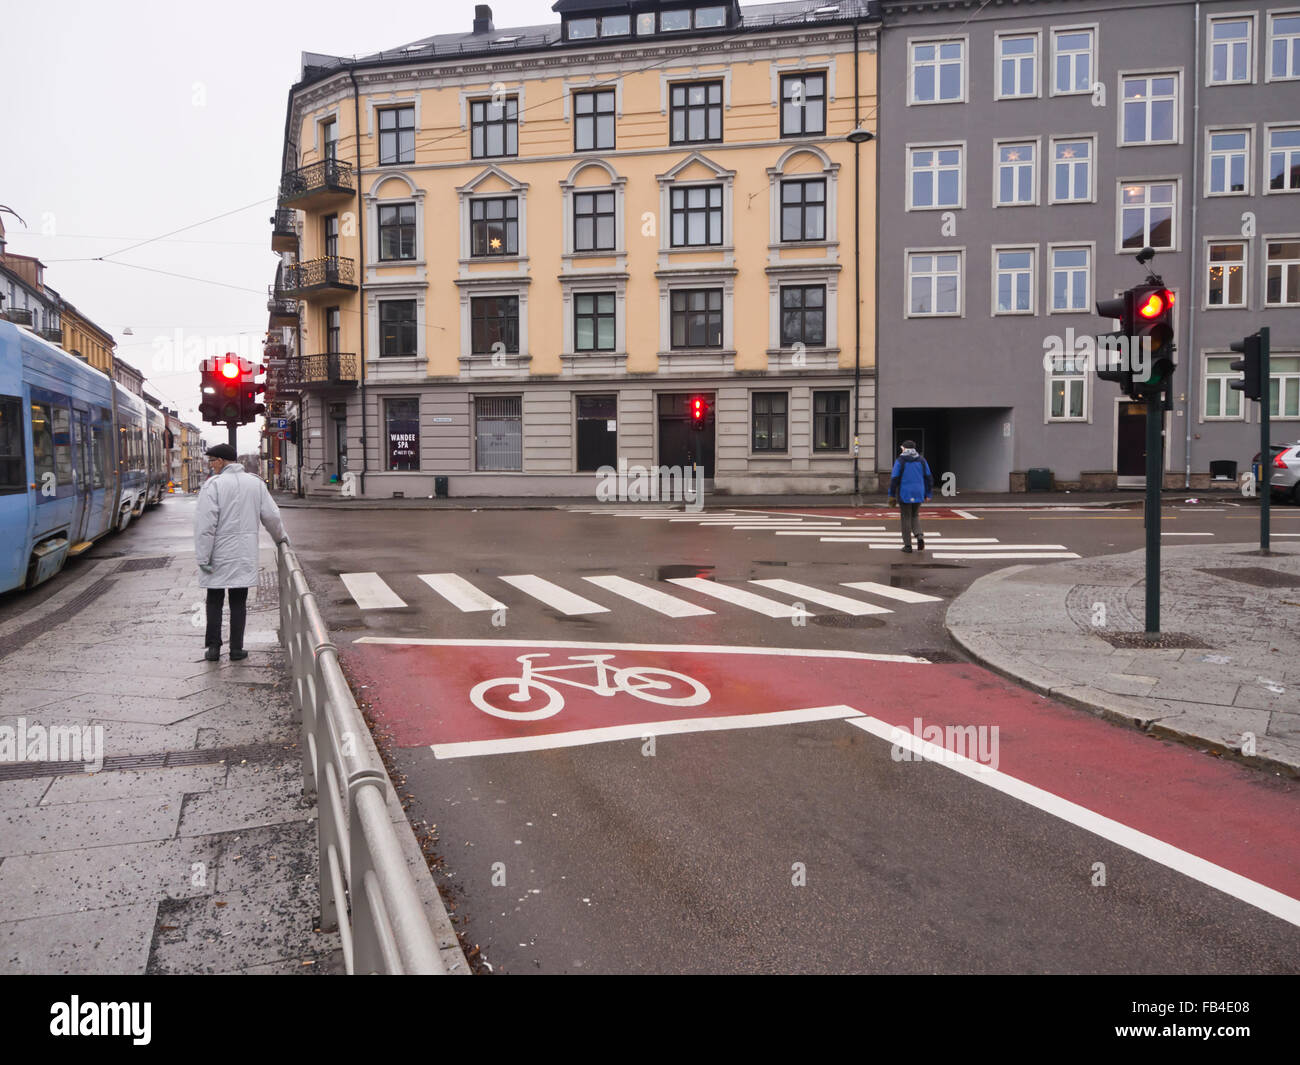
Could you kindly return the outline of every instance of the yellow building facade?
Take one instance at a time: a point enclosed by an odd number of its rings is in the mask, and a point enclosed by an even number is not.
[[[90,365],[112,377],[115,342],[113,337],[82,314],[73,306],[64,301],[61,309],[62,345],[65,351],[82,355]]]
[[[291,92],[280,205],[292,211],[292,242],[278,235],[280,296],[297,300],[297,351],[284,383],[298,397],[307,494],[591,496],[594,478],[612,467],[699,467],[719,493],[849,492],[874,469],[875,145],[848,134],[873,124],[876,106],[876,29],[864,2],[792,17],[788,5],[562,3],[555,27],[497,30],[480,4],[470,33],[434,38],[365,60],[304,56],[304,78]]]

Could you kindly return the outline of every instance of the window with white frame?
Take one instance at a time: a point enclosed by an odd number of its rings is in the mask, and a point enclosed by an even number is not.
[[[1122,78],[1122,120],[1121,145],[1171,143],[1177,141],[1177,76],[1172,74],[1133,75]]]
[[[909,181],[909,206],[913,209],[961,207],[962,197],[962,150],[960,146],[909,148],[908,159]]]
[[[1149,246],[1157,250],[1172,250],[1175,245],[1175,184],[1171,182],[1128,183],[1122,186],[1120,213],[1121,235],[1120,249],[1140,249]]]
[[[1085,421],[1087,416],[1086,399],[1087,382],[1086,361],[1084,357],[1067,354],[1055,360],[1047,379],[1048,400],[1048,420],[1053,421]]]
[[[719,245],[723,244],[723,185],[708,185],[671,188],[670,196],[671,246],[676,247]]]
[[[1269,80],[1280,80],[1300,78],[1300,11],[1269,14]]]
[[[1300,357],[1290,356],[1271,356],[1270,361],[1270,416],[1274,418],[1300,418]]]
[[[964,97],[964,41],[944,41],[912,42],[910,48],[910,103],[960,102]]]
[[[1053,29],[1052,38],[1053,46],[1054,94],[1059,95],[1088,93],[1092,92],[1094,56],[1094,31],[1090,28]]]
[[[997,99],[1037,96],[1038,38],[1036,34],[1023,35],[1000,35],[997,39],[998,69],[998,83]]]
[[[961,252],[916,252],[908,254],[908,316],[955,316],[961,314],[961,278],[962,256]]]
[[[1030,248],[995,248],[993,252],[994,260],[994,315],[1034,313],[1033,299],[1034,281],[1034,250]]]
[[[997,185],[995,202],[997,206],[1031,205],[1036,202],[1036,145],[1032,142],[1001,143],[997,147]]]
[[[1269,191],[1300,191],[1300,126],[1271,128],[1268,132]]]
[[[1090,247],[1053,247],[1050,253],[1051,308],[1054,313],[1080,312],[1088,313],[1090,305],[1090,264],[1091,251]]]
[[[782,242],[826,240],[826,180],[822,178],[785,180],[780,182],[781,215],[780,224],[780,238]]]
[[[1251,48],[1253,22],[1252,18],[1214,17],[1209,20],[1208,39],[1208,83],[1212,85],[1243,83],[1251,82],[1252,64]]]
[[[1052,203],[1087,202],[1092,200],[1092,170],[1093,142],[1089,137],[1083,139],[1053,140]]]
[[[1300,305],[1300,240],[1268,240],[1266,244],[1266,285],[1265,304],[1269,306],[1289,306]]]
[[[1212,131],[1208,136],[1208,148],[1206,160],[1206,196],[1242,194],[1247,193],[1247,174],[1249,151],[1249,130]]]
[[[1241,380],[1240,372],[1232,370],[1229,366],[1236,356],[1219,356],[1206,356],[1203,393],[1205,398],[1203,417],[1207,419],[1240,419],[1242,415],[1241,401],[1243,392],[1229,388],[1232,382]]]
[[[1207,244],[1206,302],[1209,308],[1246,307],[1247,245],[1242,241],[1212,241]]]

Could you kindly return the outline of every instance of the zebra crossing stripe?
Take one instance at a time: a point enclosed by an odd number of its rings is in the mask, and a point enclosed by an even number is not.
[[[941,602],[943,598],[901,588],[889,586],[874,582],[841,582],[843,586],[867,592],[887,598],[906,603]]]
[[[463,578],[453,572],[440,574],[422,574],[418,575],[428,586],[456,607],[463,612],[506,609],[505,605],[494,599]]]
[[[363,610],[397,608],[403,607],[407,605],[376,572],[339,574],[341,579],[359,608]]]
[[[750,583],[816,603],[853,616],[861,616],[871,614],[893,613],[890,609],[863,602],[855,599],[783,579],[752,580]]]
[[[693,577],[691,578],[669,578],[670,582],[694,591],[773,618],[807,617],[814,616],[810,612],[752,593],[707,579]]]
[[[863,537],[871,538],[876,535],[883,537],[891,535],[885,531],[883,527],[868,527],[864,529],[852,526],[840,526],[839,530],[847,534],[851,533],[854,538]],[[824,536],[827,530],[819,528],[804,528],[795,530],[777,529],[777,535],[798,536]]]
[[[603,606],[569,591],[549,581],[534,575],[512,575],[499,578],[521,591],[568,616],[593,613],[609,612],[609,608]]]
[[[1080,557],[1077,553],[1063,552],[1045,552],[1037,553],[1008,551],[1010,552],[992,553],[936,552],[930,552],[930,557],[934,559],[963,560],[994,559],[1076,559]]]
[[[935,542],[933,550],[940,550],[949,547],[964,546],[977,546],[982,550],[989,550],[1000,549],[1004,546],[997,543],[996,539],[955,539]],[[868,542],[871,549],[901,548],[903,542],[901,538],[895,541],[885,542]]]
[[[676,618],[707,615],[712,615],[714,611],[619,576],[609,576],[584,577],[583,579],[617,595],[662,614]]]

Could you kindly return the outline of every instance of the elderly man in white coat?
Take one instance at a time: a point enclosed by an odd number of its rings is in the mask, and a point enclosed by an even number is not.
[[[276,542],[288,542],[278,508],[262,480],[247,473],[237,461],[237,453],[229,444],[216,445],[207,452],[214,474],[201,486],[195,523],[195,557],[201,572],[200,585],[207,589],[206,660],[215,661],[220,657],[223,600],[227,589],[230,597],[230,660],[240,660],[248,657],[243,645],[248,589],[257,584],[259,567],[259,525],[264,526]]]

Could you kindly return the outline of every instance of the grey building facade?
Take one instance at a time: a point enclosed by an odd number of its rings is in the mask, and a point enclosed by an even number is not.
[[[1227,388],[1229,343],[1265,324],[1272,330],[1275,442],[1300,435],[1300,34],[1300,5],[1184,0],[1027,0],[1021,3],[884,1],[880,51],[877,456],[883,473],[903,438],[914,438],[958,492],[1020,490],[1030,468],[1050,468],[1058,485],[1097,488],[1142,485],[1144,407],[1069,359],[1043,357],[1087,351],[1078,339],[1114,328],[1095,314],[1095,304],[1145,279],[1133,256],[1147,244],[1158,251],[1153,266],[1176,296],[1174,409],[1166,417],[1166,485],[1204,487],[1216,459],[1245,470],[1259,445],[1254,407]]]

